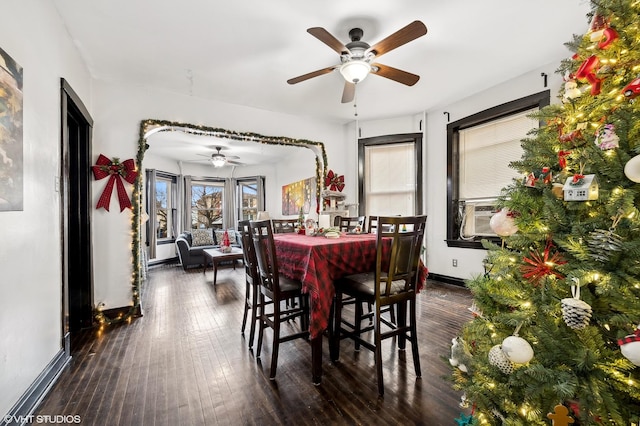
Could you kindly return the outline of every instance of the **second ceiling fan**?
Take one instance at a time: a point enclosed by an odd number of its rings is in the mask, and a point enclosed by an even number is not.
[[[287,80],[288,84],[295,84],[339,69],[345,80],[342,98],[342,103],[348,103],[354,99],[356,83],[360,82],[370,73],[390,79],[408,86],[412,86],[419,80],[420,76],[372,61],[392,50],[426,34],[428,29],[422,22],[416,20],[372,46],[361,40],[364,31],[359,28],[354,28],[348,33],[351,41],[345,45],[323,28],[319,27],[310,28],[306,31],[336,51],[340,56],[341,64],[321,69]]]

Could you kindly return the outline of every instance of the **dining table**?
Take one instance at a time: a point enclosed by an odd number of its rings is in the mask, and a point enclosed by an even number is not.
[[[377,234],[363,233],[343,233],[337,238],[328,238],[322,235],[313,236],[295,233],[274,234],[274,239],[279,273],[291,279],[299,280],[302,284],[302,291],[309,294],[310,302],[310,315],[309,328],[312,352],[312,378],[314,384],[320,384],[322,376],[322,347],[323,335],[329,326],[333,301],[335,293],[334,280],[347,275],[375,270]],[[427,270],[421,262],[420,287],[424,282]]]

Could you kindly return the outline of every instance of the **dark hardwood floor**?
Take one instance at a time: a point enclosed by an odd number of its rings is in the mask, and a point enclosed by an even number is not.
[[[341,342],[341,360],[335,365],[329,362],[328,341],[323,344],[323,382],[315,387],[311,379],[311,352],[309,344],[301,340],[281,344],[276,381],[268,380],[272,338],[266,334],[261,362],[247,346],[247,339],[240,333],[244,299],[244,268],[219,268],[217,286],[212,285],[213,271],[197,269],[186,272],[176,265],[153,267],[143,285],[142,303],[144,316],[132,320],[130,324],[110,326],[102,330],[88,330],[73,335],[73,359],[34,414],[45,415],[79,415],[83,425],[334,425],[455,425],[460,413],[460,394],[451,390],[449,382],[444,379],[449,374],[448,357],[452,338],[472,315],[467,309],[472,301],[466,289],[430,281],[418,297],[419,334],[422,378],[416,379],[409,346],[406,353],[391,349],[393,338],[386,342],[384,361],[385,397],[378,399],[373,354],[365,349],[355,354],[351,341]]]

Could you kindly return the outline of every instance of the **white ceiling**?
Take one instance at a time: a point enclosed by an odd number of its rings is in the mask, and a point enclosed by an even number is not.
[[[90,0],[53,0],[94,79],[117,82],[126,81],[178,93],[285,113],[345,122],[354,120],[354,103],[341,104],[344,81],[337,71],[293,85],[286,84],[287,79],[340,63],[338,54],[306,31],[310,27],[322,27],[345,44],[349,42],[348,31],[355,26],[364,29],[363,40],[372,45],[415,20],[421,20],[428,28],[427,34],[382,56],[377,62],[419,75],[421,81],[410,87],[373,74],[357,85],[356,95],[358,119],[368,120],[413,114],[443,106],[545,64],[571,56],[563,44],[588,29],[589,0],[260,0],[226,2],[207,0]]]

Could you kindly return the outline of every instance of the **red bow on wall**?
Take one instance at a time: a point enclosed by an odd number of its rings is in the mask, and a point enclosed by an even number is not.
[[[344,183],[344,175],[339,176],[331,170],[329,170],[325,178],[325,187],[329,188],[332,191],[339,191],[341,192],[344,188],[345,184]]]
[[[121,213],[126,208],[132,208],[131,202],[123,184],[122,179],[132,184],[134,183],[137,173],[134,160],[130,159],[120,163],[118,158],[114,157],[112,161],[101,153],[98,158],[95,166],[92,167],[95,180],[99,180],[109,176],[109,180],[96,206],[96,209],[103,208],[109,212],[110,200],[114,185],[116,184]]]

